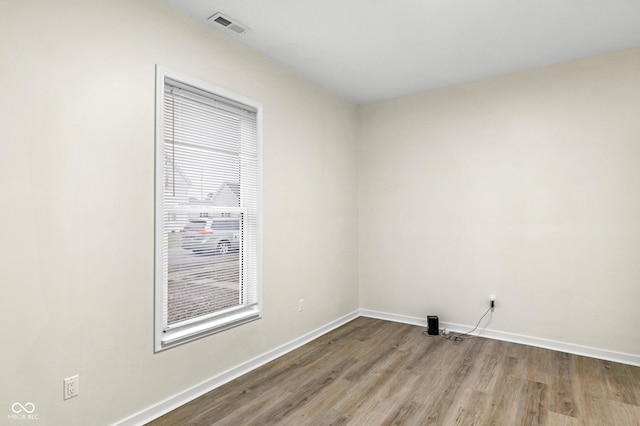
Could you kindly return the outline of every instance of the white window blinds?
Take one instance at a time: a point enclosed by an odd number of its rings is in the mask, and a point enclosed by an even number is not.
[[[159,68],[158,103],[159,122],[156,138],[156,234],[159,239],[156,243],[156,307],[161,311],[156,313],[156,348],[160,349],[260,317],[258,274],[259,198],[259,154],[257,116],[258,108],[223,96],[186,77],[178,78]]]

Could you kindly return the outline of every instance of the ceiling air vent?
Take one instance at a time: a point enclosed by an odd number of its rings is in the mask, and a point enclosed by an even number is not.
[[[244,34],[249,28],[241,24],[237,21],[221,13],[217,13],[207,19],[209,20],[238,34]]]

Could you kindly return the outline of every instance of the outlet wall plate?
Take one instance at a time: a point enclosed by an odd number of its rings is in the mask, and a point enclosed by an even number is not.
[[[70,399],[79,395],[79,375],[73,375],[75,376],[68,377],[63,380],[63,396],[64,400]]]

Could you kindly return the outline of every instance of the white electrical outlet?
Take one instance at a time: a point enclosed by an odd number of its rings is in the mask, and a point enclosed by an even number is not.
[[[299,299],[299,303],[298,308],[299,312],[305,311],[304,310],[304,299]]]
[[[496,295],[494,294],[490,294],[489,297],[490,301],[494,301],[494,303],[496,299]]]
[[[64,379],[64,400],[66,400],[79,395],[79,375],[75,375]]]

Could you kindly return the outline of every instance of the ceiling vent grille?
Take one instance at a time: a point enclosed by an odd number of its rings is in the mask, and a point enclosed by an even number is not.
[[[249,28],[241,24],[237,21],[221,13],[217,13],[208,18],[208,20],[218,25],[226,28],[238,34],[243,34],[250,29]]]

